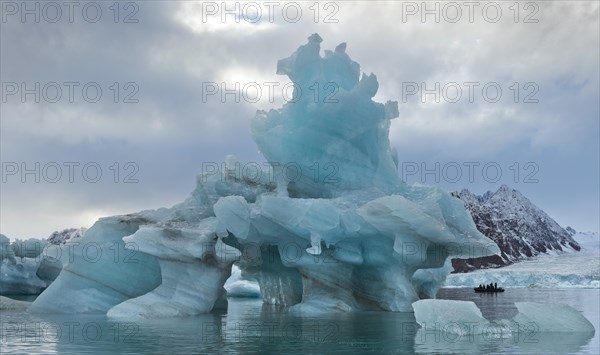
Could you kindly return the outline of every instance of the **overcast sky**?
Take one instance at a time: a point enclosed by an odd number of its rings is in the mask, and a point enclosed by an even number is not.
[[[463,3],[427,2],[428,11],[439,7],[439,22],[432,13],[423,18],[421,2],[314,2],[238,4],[243,15],[238,24],[231,13],[221,19],[220,3],[166,2],[79,2],[71,9],[61,1],[53,4],[30,2],[25,10],[21,2],[2,2],[0,36],[2,97],[1,120],[1,152],[2,168],[0,232],[12,238],[45,237],[53,231],[69,227],[90,226],[99,217],[173,205],[185,199],[195,186],[195,176],[206,162],[221,163],[228,153],[245,162],[264,162],[250,136],[250,121],[257,109],[279,108],[286,98],[281,87],[290,79],[275,74],[277,60],[288,56],[314,32],[323,37],[322,51],[347,41],[347,53],[361,65],[361,72],[376,73],[380,86],[376,101],[398,100],[400,117],[393,121],[389,138],[399,154],[399,173],[410,182],[436,184],[449,191],[467,188],[479,194],[506,184],[519,190],[563,226],[572,225],[575,229],[599,231],[599,116],[599,6],[597,1],[507,2],[477,3],[471,8]],[[207,95],[210,83],[224,83],[226,90],[256,82],[264,94],[256,103],[249,85],[237,104],[234,96]],[[421,82],[428,91],[440,87],[439,103],[433,93],[421,98]],[[269,101],[267,82],[280,82]],[[435,171],[423,176],[422,168]]]

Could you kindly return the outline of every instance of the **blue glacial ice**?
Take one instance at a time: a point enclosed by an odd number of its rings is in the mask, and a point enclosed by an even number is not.
[[[528,302],[516,302],[517,314],[511,318],[504,318],[489,320],[484,317],[478,307],[472,301],[442,300],[427,299],[413,303],[415,320],[420,326],[414,333],[416,353],[468,353],[495,352],[496,346],[509,344],[512,353],[543,354],[551,354],[581,353],[583,344],[589,344],[596,331],[593,325],[578,310],[565,305]]]
[[[145,218],[144,213],[133,215],[101,218],[76,241],[70,241],[61,247],[60,259],[63,265],[63,269],[56,280],[34,301],[28,311],[39,313],[106,313],[111,307],[129,299],[145,294],[160,285],[160,269],[157,259],[151,255],[126,249],[123,237],[133,234],[142,223],[148,223],[149,219]]]
[[[446,300],[437,300],[429,299],[416,301],[413,305],[415,320],[425,330],[439,329],[445,332],[454,333],[462,335],[469,334],[484,334],[492,332],[507,337],[514,336],[516,330],[529,329],[534,332],[549,333],[595,333],[595,327],[580,312],[567,305],[530,302],[515,302],[518,312],[512,319],[502,319],[494,321],[490,321],[483,317],[481,312],[474,302],[468,301]]]
[[[8,237],[0,234],[0,294],[5,295],[33,295],[38,294],[50,284],[51,280],[45,280],[39,272],[41,267],[42,271],[48,271],[49,267],[44,268],[44,266],[53,265],[45,259],[41,257],[43,248],[47,242],[36,239],[21,240],[11,243]]]
[[[530,302],[516,302],[515,304],[519,313],[511,320],[520,324],[524,324],[531,323],[536,324],[541,332],[550,332],[554,333],[569,332],[582,332],[595,333],[595,327],[581,313],[569,306],[560,304],[553,304]]]
[[[479,232],[462,202],[436,187],[406,185],[397,174],[397,153],[391,148],[388,136],[391,120],[399,115],[397,102],[378,103],[372,100],[379,88],[375,74],[361,74],[359,64],[351,60],[343,43],[321,56],[321,38],[314,34],[289,57],[278,62],[277,73],[288,76],[296,85],[293,99],[281,108],[258,112],[252,121],[252,135],[260,151],[272,166],[251,177],[240,174],[206,174],[198,176],[196,188],[188,199],[174,207],[100,219],[80,240],[73,260],[63,260],[64,268],[56,280],[30,307],[30,312],[105,313],[112,317],[167,317],[197,314],[226,306],[224,286],[234,264],[242,270],[245,278],[257,280],[264,303],[287,306],[291,312],[308,313],[359,310],[412,311],[412,303],[422,298],[432,297],[450,272],[448,258],[469,258],[498,254],[498,246]],[[92,263],[79,255],[92,244],[101,250],[102,257]],[[232,172],[240,163],[230,155],[224,162]],[[125,263],[122,257],[134,253],[135,263]],[[320,88],[317,97],[308,87]]]
[[[220,297],[225,299],[226,295],[223,285],[230,275],[232,263],[241,255],[237,250],[225,244],[215,236],[216,218],[210,217],[203,220],[193,229],[183,228],[145,227],[140,229],[132,235],[124,238],[125,242],[138,246],[140,251],[157,257],[160,264],[162,279],[161,285],[146,294],[128,300],[113,307],[108,311],[108,316],[115,318],[122,317],[130,319],[139,317],[146,318],[159,318],[195,315],[212,311]]]
[[[72,228],[54,232],[48,239],[40,239],[32,238],[24,240],[18,239],[12,242],[8,238],[0,233],[0,294],[7,295],[38,295],[57,278],[63,267],[60,257],[64,245],[67,240],[79,237],[85,232],[85,228]]]
[[[261,296],[260,288],[258,284],[254,278],[249,278],[242,274],[242,270],[235,265],[233,265],[231,275],[225,283],[224,286],[228,297],[245,298],[260,298]]]

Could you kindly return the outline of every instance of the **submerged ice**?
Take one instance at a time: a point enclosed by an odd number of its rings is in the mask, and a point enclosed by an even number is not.
[[[287,76],[296,84],[293,99],[281,108],[257,112],[252,122],[252,135],[262,154],[272,165],[272,177],[265,170],[254,179],[241,175],[204,174],[198,177],[196,188],[187,200],[170,208],[100,219],[85,235],[77,248],[93,242],[103,253],[99,261],[90,264],[76,253],[74,260],[64,261],[65,266],[58,278],[30,307],[31,311],[78,313],[83,312],[106,313],[112,317],[167,317],[197,314],[226,306],[224,286],[234,262],[246,279],[257,280],[263,302],[289,307],[292,312],[320,312],[362,310],[412,311],[412,303],[422,298],[433,297],[451,270],[447,261],[451,258],[470,258],[498,254],[498,246],[479,232],[462,202],[436,187],[408,186],[397,175],[397,153],[390,146],[388,135],[391,120],[398,116],[397,102],[378,103],[373,100],[379,85],[375,74],[361,74],[359,64],[351,60],[343,43],[321,56],[321,38],[315,33],[289,57],[278,62],[277,73]],[[126,263],[121,259],[127,252],[134,253],[136,263]],[[229,156],[225,162],[232,170],[239,162]],[[322,96],[309,95],[309,87],[319,87]],[[115,248],[121,252],[118,262],[113,258]]]

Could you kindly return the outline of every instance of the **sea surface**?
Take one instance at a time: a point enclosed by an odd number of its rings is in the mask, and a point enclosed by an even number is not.
[[[599,354],[600,304],[600,289],[588,289],[509,288],[503,294],[476,294],[469,288],[454,288],[439,290],[438,298],[474,301],[487,319],[496,320],[513,317],[517,312],[513,302],[524,301],[567,304],[582,312],[596,327],[596,334],[559,333],[545,334],[532,329],[505,334],[493,333],[475,336],[448,331],[452,324],[420,330],[412,313],[362,312],[314,317],[300,317],[291,315],[281,308],[264,305],[257,299],[230,299],[228,313],[215,313],[180,319],[133,321],[114,321],[102,316],[35,315],[20,311],[0,311],[0,354],[134,354],[143,353],[166,354],[239,354],[256,353],[315,354],[319,353],[334,354],[424,354],[429,353],[484,354]]]

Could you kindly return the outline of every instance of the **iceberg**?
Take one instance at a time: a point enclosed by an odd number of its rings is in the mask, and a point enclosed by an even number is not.
[[[413,304],[415,318],[420,327],[414,332],[415,353],[481,353],[483,348],[487,352],[503,352],[507,345],[513,353],[578,353],[589,344],[595,333],[594,326],[578,311],[566,305],[547,304],[528,302],[515,302],[518,312],[512,319],[499,319],[492,321],[484,318],[475,303],[468,301],[444,300],[419,300]]]
[[[39,277],[38,271],[45,266],[41,257],[42,249],[44,245],[45,241],[35,239],[21,240],[11,243],[8,237],[0,234],[0,294],[5,295],[35,295],[41,293],[51,281],[49,282]]]
[[[209,173],[198,176],[195,190],[187,200],[172,207],[101,219],[80,238],[73,260],[63,260],[64,267],[57,279],[30,307],[29,312],[106,313],[111,317],[131,316],[145,318],[194,315],[226,306],[224,287],[235,262],[244,278],[256,280],[264,303],[283,306],[296,313],[343,312],[357,310],[412,311],[412,303],[420,299],[433,297],[450,271],[448,260],[452,258],[470,258],[498,254],[498,246],[479,232],[462,202],[436,187],[405,184],[397,174],[398,153],[391,148],[388,136],[391,120],[399,116],[397,102],[378,103],[373,100],[379,85],[375,74],[361,74],[359,64],[350,59],[344,42],[321,56],[321,36],[314,34],[289,57],[278,61],[277,73],[288,77],[295,83],[292,99],[281,108],[257,112],[251,123],[252,137],[271,167],[247,175],[232,155],[225,160],[227,174]],[[102,254],[93,264],[85,259],[86,248],[94,244]],[[136,264],[114,259],[115,249],[122,254],[135,252]]]
[[[18,239],[11,243],[8,237],[0,234],[0,294],[11,295],[38,295],[50,285],[58,276],[62,268],[62,262],[53,256],[58,256],[63,252],[61,244],[72,238],[78,237],[84,232],[85,228],[76,229],[73,228],[55,232],[47,239],[38,239],[32,238],[24,240]]]
[[[595,329],[592,323],[587,320],[580,312],[566,305],[529,302],[516,302],[515,305],[519,312],[512,320],[520,324],[534,323],[538,326],[540,332],[565,333],[575,332],[594,333]]]
[[[473,301],[441,300],[427,299],[415,302],[412,304],[416,321],[422,328],[429,329],[440,329],[446,332],[458,334],[473,334],[482,333],[491,323],[484,317],[479,309]]]

